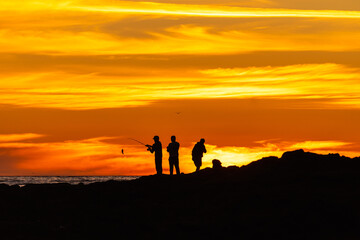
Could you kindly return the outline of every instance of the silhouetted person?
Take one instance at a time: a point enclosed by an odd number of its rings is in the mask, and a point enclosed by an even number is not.
[[[217,159],[213,159],[212,161],[213,167],[213,169],[218,170],[218,169],[222,169],[222,165],[221,161]]]
[[[167,152],[169,152],[169,163],[170,175],[173,175],[173,168],[175,165],[176,173],[178,175],[180,174],[179,163],[179,153],[178,153],[180,145],[177,141],[176,143],[176,137],[174,136],[171,137],[171,142],[167,147]]]
[[[196,171],[199,171],[202,164],[202,161],[203,153],[205,153],[207,152],[204,144],[205,143],[205,139],[202,138],[199,142],[196,143],[192,151],[192,160],[193,160],[196,167]]]
[[[158,176],[162,174],[162,145],[160,141],[158,136],[154,136],[153,138],[154,140],[154,144],[152,145],[145,145],[149,148],[148,149],[146,149],[152,153],[156,152],[155,153],[155,165]]]

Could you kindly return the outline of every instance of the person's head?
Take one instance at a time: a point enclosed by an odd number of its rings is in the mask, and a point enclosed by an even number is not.
[[[205,143],[205,139],[203,137],[201,140],[200,138],[200,143],[204,144]]]
[[[171,141],[174,142],[176,141],[176,136],[171,136]]]
[[[159,141],[159,136],[154,136],[153,138],[155,142]]]

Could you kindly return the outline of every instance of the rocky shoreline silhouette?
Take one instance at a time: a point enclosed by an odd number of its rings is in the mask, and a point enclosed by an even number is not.
[[[27,185],[21,188],[17,186],[0,185],[0,221],[1,239],[128,239],[135,238],[152,239],[159,238],[242,239],[360,239],[360,158],[350,158],[335,154],[323,155],[297,150],[284,153],[281,158],[267,157],[242,167],[220,167],[204,169],[196,173],[171,176],[145,176],[135,180],[119,182],[115,181],[85,185],[55,184]]]

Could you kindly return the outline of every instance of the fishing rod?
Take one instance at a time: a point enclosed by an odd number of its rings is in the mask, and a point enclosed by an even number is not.
[[[137,142],[140,143],[140,144],[145,146],[146,148],[147,146],[147,151],[152,151],[152,146],[147,144],[142,143],[144,142],[138,141],[138,140],[133,138],[129,138],[129,139]]]
[[[142,142],[137,140],[138,139],[131,138],[127,138],[129,139],[137,142],[145,146],[147,145]]]
[[[144,142],[138,141],[138,140],[133,138],[129,138],[129,139],[137,142],[147,147],[149,146],[149,145],[142,143]]]

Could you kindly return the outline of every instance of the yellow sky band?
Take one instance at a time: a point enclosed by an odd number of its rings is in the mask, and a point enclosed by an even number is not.
[[[221,6],[201,5],[179,4],[160,3],[150,2],[140,2],[118,1],[116,6],[107,4],[107,2],[103,1],[97,4],[96,1],[89,2],[69,1],[23,1],[19,2],[15,0],[14,2],[6,3],[8,2],[0,3],[0,11],[4,10],[11,11],[27,11],[50,10],[66,10],[96,12],[106,12],[132,14],[170,15],[171,16],[218,17],[223,18],[237,18],[254,17],[252,18],[277,17],[306,18],[360,18],[360,11],[328,10],[309,10],[287,9],[257,8],[246,8]]]
[[[202,6],[194,5],[182,5],[160,4],[151,4],[151,6],[142,8],[135,6],[133,8],[117,6],[111,7],[87,6],[67,6],[68,9],[80,11],[103,12],[134,14],[141,14],[162,15],[177,16],[200,17],[209,17],[232,18],[257,18],[276,17],[283,18],[283,17],[300,18],[360,18],[360,11],[349,11],[327,10],[306,10],[284,9],[273,9],[251,8],[237,8],[215,9],[207,9]]]

